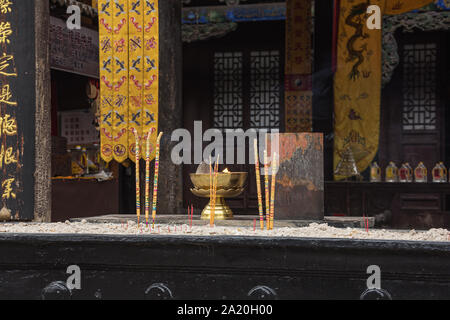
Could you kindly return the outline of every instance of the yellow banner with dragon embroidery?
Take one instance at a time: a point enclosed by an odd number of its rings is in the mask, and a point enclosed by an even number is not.
[[[381,13],[398,14],[422,7],[428,4],[433,0],[410,0],[406,1],[390,0],[341,0],[338,41],[338,64],[334,82],[335,100],[335,132],[334,169],[341,160],[341,155],[347,148],[351,148],[359,171],[361,172],[368,168],[378,151],[379,143],[380,115],[381,85],[381,44],[381,30],[367,28],[367,9],[369,5],[379,5]],[[338,180],[346,177],[334,176]]]
[[[114,159],[120,163],[129,158],[135,162],[136,139],[130,130],[136,129],[140,138],[140,150],[145,150],[145,138],[148,132],[152,132],[151,143],[151,160],[155,157],[155,152],[158,112],[158,82],[159,70],[158,66],[159,54],[158,2],[149,0],[99,0],[100,71],[101,87],[101,117],[100,121],[101,133],[101,154],[103,159],[108,162]],[[144,157],[146,153],[142,152],[140,156]]]

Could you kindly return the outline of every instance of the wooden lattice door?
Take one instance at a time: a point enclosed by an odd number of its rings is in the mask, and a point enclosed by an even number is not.
[[[380,149],[380,161],[384,166],[390,161],[396,161],[399,165],[403,162],[409,162],[413,167],[422,161],[431,170],[438,161],[444,161],[446,157],[445,141],[447,128],[445,118],[448,105],[448,99],[445,87],[449,81],[447,59],[449,52],[447,47],[449,36],[446,32],[418,32],[410,34],[402,33],[398,35],[399,45],[400,64],[395,73],[391,82],[385,90],[382,108],[382,137]]]

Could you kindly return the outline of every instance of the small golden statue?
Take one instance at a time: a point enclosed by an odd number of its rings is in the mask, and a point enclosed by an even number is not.
[[[335,175],[338,176],[343,177],[346,179],[353,177],[355,177],[359,180],[363,179],[362,178],[358,170],[355,159],[354,158],[353,153],[350,147],[348,147],[341,155],[341,159],[338,164],[335,171]]]

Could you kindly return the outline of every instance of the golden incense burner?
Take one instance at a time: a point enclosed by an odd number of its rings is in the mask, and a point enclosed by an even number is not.
[[[214,218],[218,220],[227,220],[233,218],[233,213],[225,201],[225,198],[230,198],[239,196],[244,190],[248,174],[245,172],[224,172],[218,173],[217,180],[217,185],[216,202]],[[194,186],[191,191],[194,195],[205,198],[210,198],[210,173],[193,173],[189,175]],[[201,218],[203,220],[209,220],[211,211],[211,198],[209,202],[202,211]]]

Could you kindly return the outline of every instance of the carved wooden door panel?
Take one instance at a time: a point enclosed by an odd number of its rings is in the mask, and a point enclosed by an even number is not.
[[[380,146],[380,163],[385,167],[389,161],[394,161],[399,165],[404,162],[409,162],[414,168],[422,160],[430,173],[436,162],[445,160],[445,118],[448,101],[444,87],[448,80],[448,75],[446,63],[447,51],[446,44],[447,34],[440,32],[428,32],[424,33],[399,34],[399,47],[400,65],[397,69],[390,84],[385,88],[382,106],[382,134]]]

